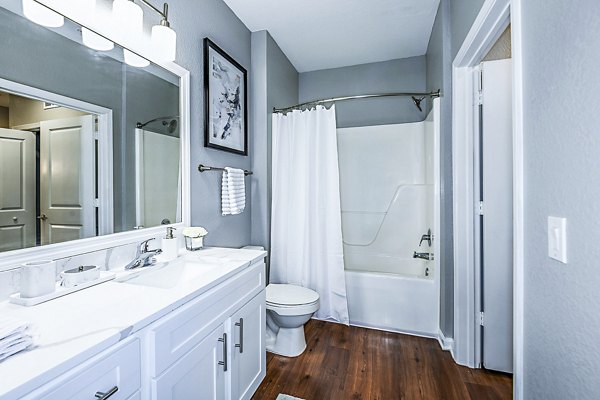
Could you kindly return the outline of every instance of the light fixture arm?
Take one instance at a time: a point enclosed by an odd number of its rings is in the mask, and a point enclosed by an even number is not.
[[[163,6],[163,11],[160,10],[154,6],[146,0],[139,0],[140,2],[148,7],[160,15],[164,19],[161,21],[161,25],[169,26],[168,17],[168,3],[164,3]],[[130,0],[133,1],[135,0]]]

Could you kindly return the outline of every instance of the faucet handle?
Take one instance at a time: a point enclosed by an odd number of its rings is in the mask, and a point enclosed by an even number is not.
[[[149,242],[154,240],[154,238],[150,238],[140,243],[139,249],[140,253],[145,253],[149,251],[149,246],[148,244]]]
[[[431,246],[432,240],[433,238],[431,232],[431,228],[430,230],[429,228],[427,233],[422,235],[419,244],[419,248],[425,240],[426,241],[427,241],[430,248]]]

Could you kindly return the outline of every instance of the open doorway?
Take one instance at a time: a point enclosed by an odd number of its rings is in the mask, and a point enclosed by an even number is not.
[[[97,154],[96,132],[98,119],[97,115],[6,92],[0,92],[0,149],[2,164],[0,182],[0,192],[2,196],[2,205],[0,209],[0,245],[4,251],[49,244],[96,236],[98,231],[97,194],[97,156],[89,163],[89,156]]]
[[[454,250],[455,274],[454,278],[455,348],[455,359],[459,364],[513,372],[514,397],[522,399],[523,358],[522,353],[523,323],[523,107],[521,6],[519,0],[486,0],[480,12],[453,62],[453,126]],[[511,36],[511,61],[485,63],[486,55],[503,34]],[[498,129],[496,137],[506,141],[494,144],[494,136],[485,137]],[[493,347],[503,339],[505,344],[497,347],[503,354],[495,354]],[[501,305],[494,310],[494,300]],[[500,270],[505,275],[495,276]],[[478,88],[484,89],[479,97]],[[481,97],[484,104],[478,104]],[[501,211],[492,212],[496,207]]]

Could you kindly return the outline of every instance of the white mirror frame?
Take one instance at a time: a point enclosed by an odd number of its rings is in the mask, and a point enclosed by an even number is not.
[[[23,262],[44,259],[60,259],[75,255],[88,253],[127,244],[139,242],[148,238],[162,236],[167,226],[178,228],[191,225],[191,215],[190,176],[191,172],[190,161],[190,72],[173,62],[162,62],[157,60],[151,48],[147,45],[136,43],[129,38],[115,34],[105,25],[92,18],[87,18],[83,21],[64,5],[60,6],[58,3],[51,8],[80,25],[98,33],[108,38],[117,44],[143,57],[179,77],[180,142],[181,181],[181,222],[172,224],[93,237],[61,243],[54,244],[9,251],[0,253],[0,272],[18,268]]]

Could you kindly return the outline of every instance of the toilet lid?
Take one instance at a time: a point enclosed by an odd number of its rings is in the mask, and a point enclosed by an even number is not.
[[[285,284],[269,284],[266,289],[266,299],[267,303],[285,305],[290,305],[288,306],[297,305],[310,304],[319,300],[319,297],[318,293],[310,289],[295,285]]]

